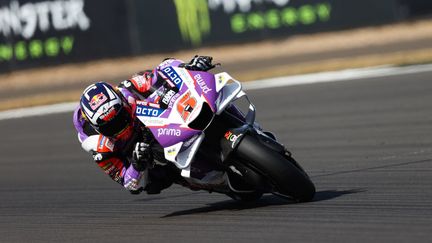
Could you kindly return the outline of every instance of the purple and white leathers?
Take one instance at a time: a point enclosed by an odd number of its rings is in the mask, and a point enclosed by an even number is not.
[[[165,108],[180,96],[176,90],[169,89],[176,86],[177,79],[172,83],[169,79],[163,80],[159,74],[159,70],[169,67],[177,67],[181,66],[197,70],[207,70],[215,66],[211,64],[211,57],[203,57],[195,56],[189,64],[176,59],[167,59],[154,69],[138,73],[128,80],[123,81],[119,86],[114,87],[105,82],[96,82],[85,89],[81,98],[80,105],[74,112],[74,124],[78,133],[78,137],[84,150],[91,152],[96,163],[115,181],[121,184],[130,191],[137,191],[141,186],[145,187],[149,178],[145,175],[147,171],[144,165],[133,166],[133,161],[153,161],[152,155],[148,144],[142,142],[139,132],[143,124],[135,121],[136,110],[149,114],[156,115],[161,105]],[[170,135],[181,137],[182,131],[171,128],[159,128],[157,136]],[[136,100],[145,100],[152,105],[147,108],[137,107]],[[129,151],[135,142],[132,154],[125,154],[125,151]],[[201,68],[196,67],[193,63],[200,63]],[[152,89],[157,91],[149,94]]]
[[[139,137],[137,133],[139,127],[144,127],[140,123],[135,121],[135,114],[136,100],[142,99],[144,93],[157,83],[158,77],[153,73],[157,73],[157,67],[153,70],[148,70],[140,75],[136,75],[130,79],[124,81],[118,86],[113,86],[105,82],[98,82],[89,86],[85,89],[81,98],[80,105],[75,109],[73,117],[73,122],[78,134],[78,138],[84,150],[93,154],[93,158],[100,168],[115,181],[122,185],[127,189],[131,191],[135,191],[146,184],[148,178],[145,178],[146,171],[137,170],[130,161],[133,161],[132,154],[125,154],[124,151],[128,151],[134,144]],[[183,64],[182,60],[170,59],[160,65],[170,64],[176,66]]]

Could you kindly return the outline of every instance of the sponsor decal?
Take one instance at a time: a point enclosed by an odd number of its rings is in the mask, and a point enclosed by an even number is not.
[[[132,85],[132,83],[128,80],[126,80],[121,83],[127,88],[131,87]]]
[[[139,115],[143,116],[156,117],[160,116],[163,112],[164,110],[162,109],[142,106],[138,106],[136,109],[136,114]]]
[[[161,95],[158,91],[159,94],[158,95],[154,100],[154,102],[159,102],[161,98],[159,95]]]
[[[175,158],[179,151],[180,151],[182,143],[180,143],[182,142],[178,143],[169,147],[164,148],[164,154],[166,159],[170,161],[176,162],[176,160]]]
[[[221,84],[224,82],[224,79],[222,75],[221,75],[219,76],[218,77],[218,83]]]
[[[173,108],[175,101],[179,98],[180,94],[178,93],[176,93],[170,101],[168,106],[171,110]]]
[[[104,136],[101,136],[99,143],[98,149],[100,150],[104,150],[104,148],[106,148],[110,150],[111,151],[113,151],[114,147],[114,144],[111,140]]]
[[[150,83],[149,85],[150,77],[146,74],[142,75],[140,75],[135,77],[130,80],[134,85],[136,89],[141,92],[145,92],[148,90]]]
[[[148,106],[155,108],[160,108],[160,104],[154,103],[149,103]]]
[[[108,139],[104,136],[102,136],[99,142],[99,149],[103,149],[105,140]]]
[[[221,7],[222,7],[225,13],[230,14],[238,10],[238,11],[243,12],[248,12],[250,11],[252,7],[252,2],[256,5],[261,5],[267,3],[271,3],[280,7],[287,5],[290,1],[291,0],[208,0],[209,9],[216,10]]]
[[[58,0],[56,1],[43,1],[34,3],[30,2],[22,5],[17,1],[11,1],[9,6],[0,7],[0,34],[7,38],[14,36],[20,36],[26,39],[32,38],[37,30],[41,32],[46,32],[52,29],[58,31],[77,28],[83,31],[90,29],[90,20],[84,11],[84,0]]]
[[[163,103],[167,105],[169,105],[170,101],[176,93],[175,91],[171,90],[170,90],[163,96],[162,103]]]
[[[139,76],[137,76],[131,79],[132,82],[138,87],[143,87],[143,84],[147,81],[143,78],[145,77],[141,75]]]
[[[158,130],[157,128],[157,133],[158,137],[163,136],[174,136],[178,137],[182,135],[182,133],[180,129],[168,128],[159,128]]]
[[[6,61],[10,61],[14,59],[18,61],[24,61],[28,59],[39,59],[45,57],[56,57],[62,54],[67,55],[71,53],[73,49],[74,45],[74,36],[63,36],[61,37],[50,37],[46,39],[34,39],[27,41],[20,41],[14,44],[4,44],[0,43],[0,62]]]
[[[188,87],[195,87],[195,82],[187,69],[183,68],[181,68],[176,70],[182,80],[182,81],[188,85]]]
[[[63,55],[68,55],[72,52],[75,42],[75,38],[73,35],[54,36],[48,36],[41,38],[33,38],[39,33],[49,33],[70,30],[88,31],[91,25],[91,21],[84,11],[85,4],[84,0],[63,0],[49,1],[29,2],[22,4],[17,0],[13,0],[7,4],[0,7],[0,36],[11,43],[0,43],[0,62],[19,61],[25,61],[30,59],[53,58]]]
[[[278,29],[282,28],[316,24],[316,23],[329,21],[331,16],[331,3],[323,2],[321,3],[311,4],[307,4],[297,7],[275,8],[268,9],[265,11],[250,11],[243,13],[237,13],[231,16],[231,28],[233,32],[238,34],[246,32],[268,29]]]
[[[122,178],[120,174],[120,171],[117,171],[114,176],[113,180],[121,184],[122,182]]]
[[[326,22],[330,20],[332,7],[330,1],[323,1],[315,3],[298,4],[294,5],[291,0],[174,0],[174,4],[176,8],[179,29],[184,41],[190,43],[194,46],[200,46],[204,39],[212,34],[211,21],[211,14],[220,14],[221,10],[225,13],[229,20],[231,31],[235,34],[240,34],[248,32],[279,29],[300,26],[316,24],[322,22]]]
[[[163,126],[167,124],[169,124],[169,120],[168,122],[167,119],[155,117],[139,117],[140,121],[146,125],[147,126]]]
[[[242,134],[236,135],[231,132],[232,131],[227,131],[229,132],[226,132],[224,136],[226,140],[230,141],[231,143],[232,141],[232,148],[234,148],[234,145],[238,139],[239,138],[243,135]]]
[[[179,89],[182,83],[182,80],[174,69],[173,67],[169,66],[163,69],[162,70],[165,75],[166,75]]]
[[[149,106],[155,108],[160,108],[160,105],[156,103],[146,101],[142,100],[137,100],[136,103],[138,105]]]
[[[100,114],[100,118],[104,120],[104,121],[108,121],[112,119],[116,114],[117,113],[114,108],[115,107],[111,107],[108,111],[101,115]]]
[[[172,148],[168,149],[166,153],[167,153],[168,156],[172,156],[176,154],[177,153],[177,149],[175,148]]]
[[[110,163],[108,164],[107,164],[105,169],[105,173],[111,176],[114,176],[115,171],[113,170],[115,170],[115,166],[111,163]]]
[[[108,99],[102,92],[99,94],[95,95],[91,98],[89,103],[91,108],[94,110],[95,110],[103,104],[104,102],[108,100]]]
[[[106,143],[105,141],[105,145],[109,150],[113,151],[114,149],[114,143],[109,139],[107,139]]]
[[[204,80],[200,74],[196,74],[194,77],[194,78],[197,82],[202,91],[206,94],[211,91],[213,90],[209,88]]]
[[[136,102],[137,105],[142,105],[147,106],[149,102],[148,101],[138,100]]]

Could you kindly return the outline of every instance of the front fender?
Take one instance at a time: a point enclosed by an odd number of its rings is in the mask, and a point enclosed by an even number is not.
[[[243,138],[245,134],[246,134],[251,130],[253,129],[250,125],[246,124],[245,125],[238,128],[229,129],[220,140],[221,149],[222,157],[222,161],[225,161],[229,157],[231,153],[235,151]]]

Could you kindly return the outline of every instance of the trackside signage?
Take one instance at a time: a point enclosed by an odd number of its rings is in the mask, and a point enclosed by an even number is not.
[[[301,33],[314,32],[351,27],[362,25],[383,23],[395,20],[394,6],[396,0],[352,0],[348,1],[344,0],[195,0],[191,1],[183,0],[174,0],[181,36],[184,41],[196,46],[205,43],[233,41],[244,41],[264,39]]]
[[[27,39],[31,39],[34,35],[36,31],[45,32],[52,30],[58,31],[72,29],[78,29],[82,31],[87,31],[90,27],[90,20],[84,11],[84,0],[73,0],[65,1],[61,0],[53,1],[43,1],[41,2],[20,4],[17,0],[13,0],[7,5],[0,8],[0,32],[4,37],[8,38],[12,36],[18,36]]]
[[[139,52],[144,53],[218,44],[248,42],[272,38],[279,38],[301,33],[308,33],[349,28],[365,25],[372,25],[390,22],[397,20],[397,15],[394,11],[397,0],[300,0],[175,0],[141,1],[136,0],[136,9],[135,16],[138,30],[147,30],[138,33],[140,47]],[[144,15],[140,14],[141,9],[153,9]],[[149,38],[148,33],[159,33]]]
[[[244,39],[247,35],[247,39],[274,35],[274,33],[281,32],[289,35],[288,31],[305,31],[308,27],[317,28],[323,23],[330,21],[332,13],[332,3],[326,0],[310,1],[276,0],[236,0],[232,1],[216,0],[208,0],[208,8],[212,16],[212,23],[225,23],[227,32],[223,33],[237,39]],[[179,24],[184,26],[184,23]]]
[[[104,11],[100,11],[99,1],[83,0],[0,0],[0,71],[47,65],[86,60],[103,57],[129,54],[129,48],[121,47],[126,45],[115,45],[113,39],[128,42],[127,34],[125,30],[126,22],[126,8],[121,1],[109,0],[103,0]],[[112,31],[121,36],[116,39]],[[104,45],[99,45],[103,41]]]
[[[103,58],[167,52],[194,47],[241,43],[280,38],[303,33],[311,33],[387,23],[398,20],[402,17],[399,12],[401,0],[219,0],[160,0],[154,1],[132,0],[125,1],[113,0],[0,0],[0,73],[18,69],[98,59]]]

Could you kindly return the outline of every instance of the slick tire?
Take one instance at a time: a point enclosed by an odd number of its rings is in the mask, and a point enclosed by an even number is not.
[[[274,193],[289,197],[299,202],[307,202],[313,199],[315,192],[315,186],[304,171],[299,167],[296,166],[297,164],[293,158],[286,157],[263,145],[257,139],[250,135],[246,134],[238,146],[236,154],[241,160],[257,170],[261,174],[270,181],[274,188]]]

